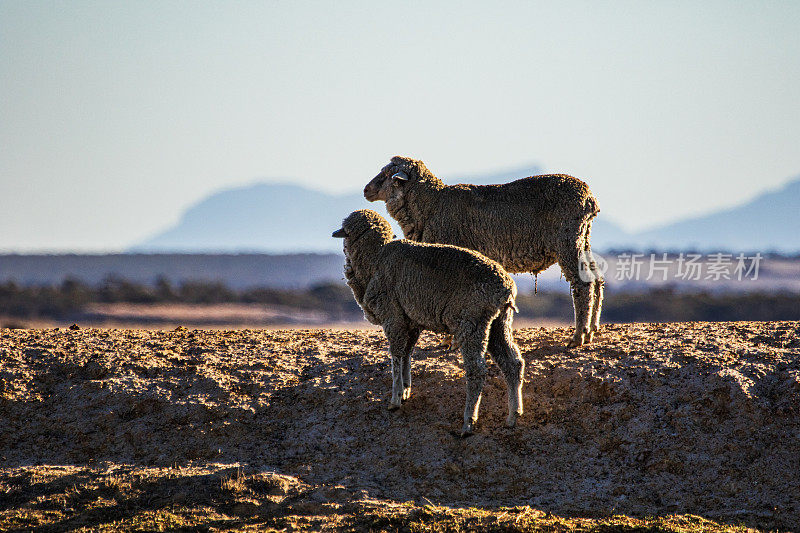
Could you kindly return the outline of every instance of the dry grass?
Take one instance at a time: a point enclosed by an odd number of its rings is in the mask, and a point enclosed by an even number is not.
[[[696,515],[669,515],[660,517],[634,518],[622,515],[584,517],[556,515],[527,506],[508,507],[495,509],[465,508],[371,500],[355,500],[342,488],[323,491],[275,474],[245,474],[242,468],[221,468],[116,469],[111,473],[94,470],[39,467],[26,469],[4,480],[5,503],[0,505],[0,530],[87,531],[252,530],[265,531],[320,530],[440,532],[461,531],[550,532],[572,531],[595,532],[741,532],[758,530],[711,520]]]
[[[236,474],[228,476],[222,478],[221,483],[221,489],[237,494],[243,493],[246,489],[245,479],[241,469],[237,469]]]

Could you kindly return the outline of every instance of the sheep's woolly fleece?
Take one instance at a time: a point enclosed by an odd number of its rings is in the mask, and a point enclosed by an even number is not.
[[[289,485],[300,483],[320,492],[320,506],[329,498],[483,507],[525,505],[560,514],[622,513],[639,516],[687,512],[721,520],[793,529],[800,523],[800,329],[798,322],[743,323],[632,324],[603,326],[598,343],[572,351],[562,349],[566,329],[525,329],[514,332],[527,364],[524,391],[525,412],[515,429],[504,428],[506,390],[496,366],[492,364],[476,435],[463,440],[454,436],[461,423],[464,381],[458,354],[441,350],[437,338],[424,335],[413,357],[414,394],[397,413],[386,411],[391,381],[385,339],[379,331],[252,331],[0,330],[0,486],[18,506],[33,505],[14,493],[14,480],[32,468],[88,472],[107,472],[115,467],[140,472],[166,467],[192,469],[237,463],[248,472],[275,472]]]

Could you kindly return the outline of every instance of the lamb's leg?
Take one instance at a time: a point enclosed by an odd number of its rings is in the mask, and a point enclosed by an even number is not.
[[[413,349],[420,335],[421,331],[419,330],[412,330],[409,335],[408,341],[406,345],[405,354],[402,359],[402,373],[403,386],[402,401],[405,401],[409,399],[411,395],[411,356],[413,352]]]
[[[404,394],[404,379],[405,367],[408,366],[408,372],[410,377],[410,353],[418,338],[418,333],[414,336],[413,331],[404,325],[392,325],[384,326],[384,331],[389,341],[389,348],[392,364],[392,394],[389,407],[389,410],[396,410],[401,406]],[[410,378],[408,385],[410,395]]]
[[[391,354],[392,374],[392,391],[390,403],[388,407],[389,410],[395,410],[400,408],[402,404],[403,383],[402,378],[402,365],[401,358]]]
[[[478,419],[478,415],[482,394],[487,372],[486,364],[483,355],[475,351],[461,349],[465,357],[465,361],[467,384],[467,391],[464,415],[464,422],[462,427],[461,436],[463,437],[473,434],[474,426]],[[467,357],[474,361],[470,364],[466,363]]]
[[[405,401],[409,399],[411,394],[411,359],[410,355],[409,355],[402,358],[402,374],[403,388],[401,400]]]
[[[467,382],[467,390],[463,424],[461,434],[463,438],[473,433],[474,425],[477,421],[482,392],[486,377],[488,372],[484,354],[487,350],[489,331],[489,321],[476,327],[465,323],[461,325],[464,332],[457,336],[462,353]]]
[[[506,380],[508,391],[508,416],[506,422],[507,427],[515,427],[517,418],[523,414],[522,389],[524,370],[524,362],[517,346],[513,339],[512,326],[513,314],[512,309],[508,309],[491,323],[488,350],[500,368]]]

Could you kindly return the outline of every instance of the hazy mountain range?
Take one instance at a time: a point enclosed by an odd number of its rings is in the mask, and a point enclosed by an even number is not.
[[[288,183],[274,182],[256,184],[222,191],[209,196],[187,209],[177,224],[133,247],[131,251],[142,252],[220,252],[253,251],[279,253],[303,251],[322,252],[341,252],[341,241],[331,238],[331,232],[341,226],[342,219],[354,210],[368,208],[375,210],[394,223],[387,213],[383,202],[368,203],[359,190],[338,196]],[[517,177],[542,173],[539,167],[532,165],[497,173],[463,177],[460,181],[474,183],[499,183]],[[397,235],[402,235],[398,226],[394,224]]]
[[[213,194],[186,210],[176,225],[132,247],[131,252],[228,252],[255,251],[275,253],[340,251],[341,243],[329,236],[340,225],[342,218],[354,210],[369,207],[388,217],[383,202],[367,203],[360,192],[335,195],[287,183],[258,183]],[[599,250],[617,249],[699,250],[704,251],[726,250],[800,252],[800,176],[777,190],[765,192],[738,206],[683,220],[638,233],[628,233],[600,214],[593,225],[592,236],[593,247]],[[461,177],[458,182],[483,184],[498,183],[542,172],[538,167],[529,166],[491,174]]]
[[[638,248],[680,249],[717,250],[721,249],[794,253],[800,251],[800,176],[779,188],[762,193],[738,206],[713,212],[706,215],[688,218],[650,230],[628,236],[619,237],[621,244],[630,243]]]

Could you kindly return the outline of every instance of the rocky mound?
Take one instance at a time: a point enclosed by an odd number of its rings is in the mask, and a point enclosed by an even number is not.
[[[0,454],[5,482],[33,465],[67,465],[88,469],[122,465],[137,469],[238,463],[253,472],[276,472],[309,486],[343,490],[347,497],[467,507],[531,506],[547,512],[572,515],[623,513],[636,516],[691,513],[719,520],[794,529],[800,522],[800,324],[793,322],[759,323],[707,323],[606,325],[596,345],[565,351],[566,329],[523,329],[515,332],[527,365],[524,390],[525,413],[514,430],[504,428],[506,394],[504,381],[493,363],[484,393],[477,435],[466,439],[457,438],[466,387],[458,353],[442,350],[438,337],[424,336],[414,354],[412,398],[397,413],[386,410],[391,383],[385,339],[380,331],[252,331],[0,330]]]

